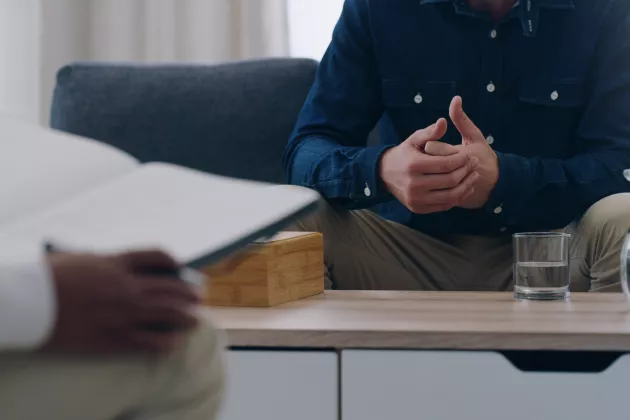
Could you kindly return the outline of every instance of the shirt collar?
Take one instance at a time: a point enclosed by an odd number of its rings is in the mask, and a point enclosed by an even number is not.
[[[521,2],[531,1],[531,2],[539,5],[540,7],[558,9],[574,9],[575,7],[574,0],[521,0]],[[420,0],[420,5],[424,5],[449,2],[458,3],[465,1],[466,0]]]

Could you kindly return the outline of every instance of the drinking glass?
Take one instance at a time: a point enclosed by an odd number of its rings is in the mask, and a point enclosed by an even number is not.
[[[570,265],[569,250],[571,235],[564,233],[546,232],[538,233],[520,233],[513,236],[514,265],[513,269],[515,298],[521,300],[567,300],[570,295]]]

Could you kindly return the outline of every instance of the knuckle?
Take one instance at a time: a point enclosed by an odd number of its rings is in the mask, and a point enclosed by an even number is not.
[[[417,197],[412,188],[408,188],[404,193],[405,201],[407,203],[413,203],[417,201]]]
[[[415,208],[416,208],[420,207],[424,205],[422,198],[418,198],[417,196],[411,196],[409,200],[408,201],[409,205]]]
[[[477,179],[477,178],[473,172],[470,176],[469,175],[465,181],[465,183],[467,187],[467,189],[469,189],[473,187]]]
[[[418,177],[420,178],[415,179],[411,185],[410,186],[410,191],[411,189],[414,194],[422,194],[427,188],[427,181],[422,177]]]
[[[428,192],[423,189],[419,187],[415,187],[413,191],[413,202],[419,205],[424,205],[422,206],[429,204],[431,200],[431,196],[428,193]]]
[[[416,164],[414,160],[412,159],[408,159],[403,166],[403,172],[408,175],[413,174],[415,169]]]
[[[457,203],[459,199],[464,195],[465,189],[463,188],[458,188],[451,190],[449,193],[449,202],[453,203]]]
[[[468,158],[468,154],[465,152],[461,152],[456,155],[453,159],[453,167],[459,168],[463,167],[467,167],[470,163],[470,159]]]
[[[453,188],[457,186],[460,183],[461,179],[458,173],[452,173],[448,175],[446,181],[449,188]]]
[[[403,190],[405,197],[408,202],[417,201],[422,202],[425,194],[424,182],[418,179],[411,178]]]
[[[413,182],[412,183],[412,178],[407,178],[403,183],[401,187],[401,191],[406,199],[411,195]]]
[[[456,205],[460,205],[464,200],[467,194],[465,193],[463,193],[458,196],[454,203]]]
[[[448,172],[452,170],[456,165],[454,164],[456,163],[455,158],[451,157],[448,157],[442,164],[441,170],[444,172]]]

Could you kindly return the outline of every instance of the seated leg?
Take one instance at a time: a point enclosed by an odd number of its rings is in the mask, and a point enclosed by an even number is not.
[[[621,292],[620,277],[620,254],[622,245],[630,227],[630,194],[619,194],[605,198],[591,207],[577,225],[577,234],[574,240],[574,257],[578,257],[574,261],[578,266],[573,272],[572,280],[576,285],[585,284],[587,289],[591,291],[610,292]]]
[[[470,279],[474,263],[466,252],[460,248],[399,224],[388,221],[369,211],[345,211],[327,205],[324,210],[302,221],[297,227],[298,231],[321,232],[324,237],[326,267],[328,271],[328,286],[340,290],[496,290],[500,287],[495,285],[491,279],[481,278]],[[501,283],[505,283],[505,273],[500,273]],[[509,260],[506,267],[511,270],[511,264]],[[511,254],[503,252],[509,259]]]
[[[187,339],[175,353],[161,356],[113,356],[101,357],[51,356],[35,354],[0,354],[0,406],[5,419],[53,419],[76,420],[129,418],[159,420],[175,419],[188,420],[211,420],[216,418],[223,392],[224,382],[221,345],[218,333],[209,322],[204,321],[201,327]]]

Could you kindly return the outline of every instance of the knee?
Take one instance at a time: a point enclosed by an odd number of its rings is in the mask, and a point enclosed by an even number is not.
[[[297,227],[297,231],[310,232],[317,232],[322,234],[326,237],[336,237],[339,232],[348,227],[350,213],[335,207],[326,202],[325,202],[318,211],[310,215],[298,222]]]
[[[212,419],[221,406],[226,388],[226,364],[227,354],[226,340],[223,332],[218,329],[212,321],[208,313],[204,311],[200,316],[200,324],[196,330],[190,334],[177,362],[180,366],[180,372],[182,376],[180,380],[182,384],[186,384],[189,391],[201,400],[200,405]]]
[[[593,205],[585,214],[579,223],[581,231],[589,235],[595,235],[598,237],[605,233],[617,236],[625,236],[630,228],[630,194],[617,194],[605,198]]]
[[[200,323],[198,327],[189,337],[187,355],[186,357],[192,367],[201,369],[205,366],[214,371],[210,373],[218,378],[216,380],[222,384],[224,375],[224,365],[227,348],[225,333],[217,328],[211,318],[208,312],[204,311],[200,317]]]

